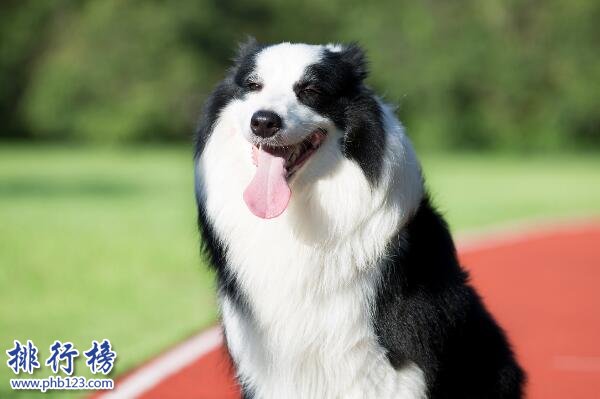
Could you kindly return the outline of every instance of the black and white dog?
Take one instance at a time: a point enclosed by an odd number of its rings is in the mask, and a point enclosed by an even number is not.
[[[486,310],[457,261],[454,245],[446,224],[427,199],[420,167],[411,145],[392,108],[385,104],[363,83],[367,73],[364,52],[356,45],[312,45],[287,43],[265,46],[252,41],[242,46],[234,66],[208,99],[197,135],[195,166],[199,223],[205,247],[217,274],[219,299],[227,344],[245,397],[286,399],[293,398],[521,398],[523,375],[500,328]]]

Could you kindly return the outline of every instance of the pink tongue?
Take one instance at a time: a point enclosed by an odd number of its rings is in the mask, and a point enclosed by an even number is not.
[[[267,219],[273,218],[279,216],[286,209],[291,195],[291,191],[285,178],[286,172],[284,167],[285,163],[285,159],[271,154],[261,149],[258,150],[254,149],[257,168],[255,176],[244,192],[243,197],[248,207],[253,214],[259,217]]]

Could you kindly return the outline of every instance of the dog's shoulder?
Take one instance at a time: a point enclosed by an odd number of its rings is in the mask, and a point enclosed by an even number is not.
[[[377,293],[374,316],[374,327],[380,343],[386,349],[389,360],[394,367],[400,367],[407,361],[414,361],[422,368],[427,378],[430,397],[468,397],[519,398],[524,375],[515,360],[504,333],[484,307],[482,301],[468,282],[468,273],[460,267],[452,238],[446,223],[440,214],[435,210],[426,195],[414,216],[389,244],[389,253],[380,263],[382,277]],[[465,381],[465,374],[470,378]]]

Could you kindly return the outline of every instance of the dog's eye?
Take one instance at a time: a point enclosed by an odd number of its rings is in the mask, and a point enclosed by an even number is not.
[[[258,91],[262,89],[262,84],[252,81],[247,81],[245,84],[245,86],[248,90],[253,91]]]
[[[311,95],[321,94],[321,89],[318,87],[314,85],[309,85],[305,87],[302,90],[303,93]]]

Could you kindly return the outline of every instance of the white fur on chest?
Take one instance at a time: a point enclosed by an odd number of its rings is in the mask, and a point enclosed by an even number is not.
[[[208,216],[227,248],[227,259],[250,304],[253,315],[240,315],[226,298],[221,298],[222,313],[230,350],[237,363],[240,378],[252,387],[259,398],[425,398],[425,384],[422,371],[412,363],[399,370],[393,369],[376,339],[370,317],[379,275],[374,260],[383,255],[387,241],[404,222],[409,212],[416,208],[421,197],[419,173],[405,168],[418,166],[398,124],[389,114],[386,121],[389,132],[383,178],[378,189],[371,188],[357,164],[341,156],[334,136],[330,137],[292,187],[292,200],[283,215],[273,220],[260,220],[250,213],[242,200],[242,194],[254,171],[250,156],[250,147],[226,114],[235,113],[240,104],[233,102],[224,111],[199,161],[198,177]],[[303,186],[304,180],[311,181],[311,186]]]
[[[400,370],[393,370],[384,351],[377,343],[369,316],[369,304],[372,295],[368,292],[360,292],[368,284],[361,286],[350,286],[326,297],[303,295],[299,292],[286,292],[282,289],[269,290],[269,298],[260,298],[276,301],[276,305],[267,310],[252,308],[262,316],[254,319],[238,313],[225,297],[222,302],[222,313],[231,353],[237,361],[240,379],[253,388],[258,398],[425,398],[424,374],[415,364],[409,364]],[[266,314],[271,318],[267,321],[263,320]]]

